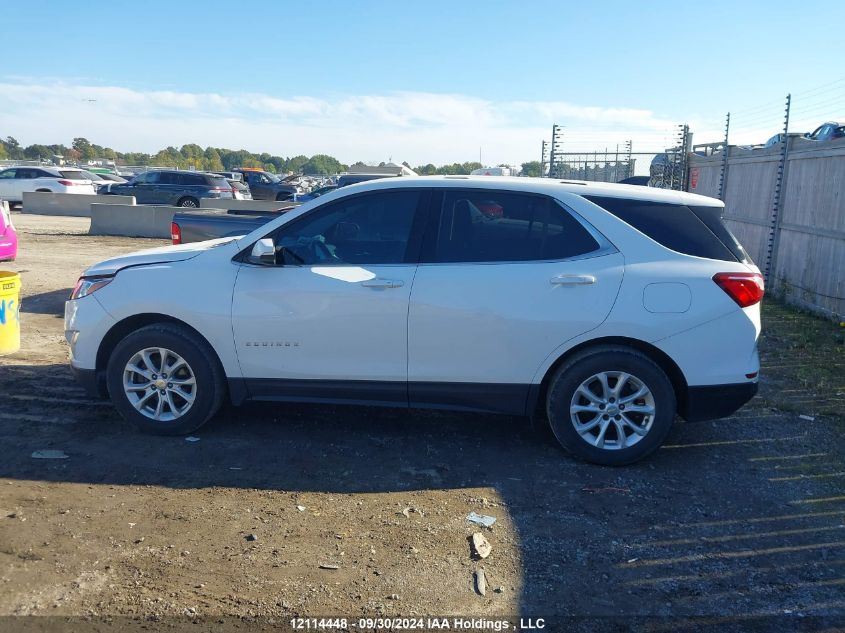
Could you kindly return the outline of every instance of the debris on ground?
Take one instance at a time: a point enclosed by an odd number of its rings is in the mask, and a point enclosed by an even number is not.
[[[200,441],[200,438],[195,436],[189,436],[185,438],[185,441],[190,442],[196,442]]]
[[[487,582],[484,570],[479,568],[475,573],[475,587],[478,594],[482,596],[486,595],[487,586]]]
[[[474,532],[471,538],[471,541],[474,552],[477,557],[484,559],[488,557],[492,551],[492,547],[488,541],[481,532]]]
[[[489,528],[496,523],[497,519],[495,517],[484,515],[480,515],[473,511],[467,515],[466,520],[472,523],[485,527]]]
[[[799,417],[800,419],[808,421],[815,421],[815,417],[813,416],[808,415],[804,414],[800,414]]]
[[[499,594],[503,593],[505,589],[504,588],[503,586],[498,586],[494,591]]]
[[[245,540],[252,542],[256,541],[258,540],[258,536],[252,533],[245,536]]]
[[[60,450],[46,449],[37,450],[32,453],[31,457],[35,459],[66,459],[69,457],[64,451]]]
[[[338,570],[339,566],[338,565],[330,564],[320,564],[319,567],[320,569],[329,570]]]
[[[301,505],[297,505],[296,508],[299,512],[303,512],[306,510],[305,506]]]

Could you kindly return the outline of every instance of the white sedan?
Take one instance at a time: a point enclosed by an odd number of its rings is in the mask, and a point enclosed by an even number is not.
[[[45,192],[95,195],[96,189],[92,181],[83,170],[76,168],[64,168],[20,166],[5,169],[0,172],[0,199],[4,199],[12,203],[22,203],[23,192]]]

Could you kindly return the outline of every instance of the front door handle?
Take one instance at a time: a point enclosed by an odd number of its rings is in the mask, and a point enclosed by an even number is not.
[[[401,280],[394,280],[388,279],[377,278],[361,282],[362,286],[370,288],[397,288],[403,286],[404,282]]]
[[[590,285],[596,283],[596,278],[591,275],[575,275],[561,274],[551,278],[550,282],[552,285],[567,286]]]

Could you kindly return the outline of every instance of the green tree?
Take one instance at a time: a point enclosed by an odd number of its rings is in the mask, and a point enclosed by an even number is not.
[[[542,177],[542,166],[541,161],[536,161],[531,161],[525,162],[521,164],[522,172],[522,176],[537,177]]]
[[[89,141],[83,137],[74,137],[72,144],[72,149],[78,151],[81,160],[92,160],[96,157],[94,149]]]
[[[25,148],[23,151],[25,157],[32,160],[38,160],[40,159],[49,160],[52,155],[52,152],[49,147],[42,145],[34,144]]]
[[[7,156],[11,159],[19,159],[23,158],[23,150],[18,141],[14,137],[8,136],[5,141],[0,141],[0,144],[4,145]]]
[[[323,154],[319,154],[311,157],[302,167],[302,173],[308,175],[329,175],[339,173],[342,167],[340,162],[333,157]]]

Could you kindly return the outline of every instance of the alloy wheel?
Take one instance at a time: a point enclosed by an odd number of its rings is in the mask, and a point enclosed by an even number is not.
[[[643,439],[651,429],[655,415],[655,400],[651,391],[643,381],[630,373],[619,371],[607,371],[594,374],[581,383],[574,393],[570,405],[570,419],[576,431],[586,443],[601,449],[618,450],[631,447]]]
[[[123,386],[125,395],[134,408],[144,416],[153,420],[163,422],[173,421],[185,415],[191,408],[196,398],[196,379],[192,369],[185,359],[171,350],[159,347],[144,349],[134,354],[126,364],[123,374]]]

